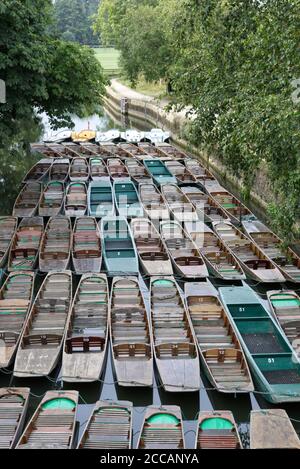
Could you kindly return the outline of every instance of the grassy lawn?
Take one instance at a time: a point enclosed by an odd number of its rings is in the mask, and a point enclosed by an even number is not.
[[[118,63],[120,54],[119,51],[113,48],[95,48],[94,50],[97,58],[101,64],[105,72],[111,72],[115,73],[115,72],[119,73],[119,65]]]
[[[163,98],[166,94],[166,84],[163,82],[148,82],[144,80],[145,79],[141,77],[138,81],[136,86],[134,90],[140,93],[150,96]],[[119,81],[120,81],[125,85],[131,88],[132,88],[130,81],[120,76]]]

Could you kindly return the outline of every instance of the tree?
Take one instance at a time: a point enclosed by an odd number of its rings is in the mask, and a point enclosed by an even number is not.
[[[299,107],[292,104],[292,80],[298,77],[300,66],[298,42],[300,18],[299,1],[271,0],[260,2],[253,0],[202,0],[184,0],[176,12],[174,22],[177,32],[173,42],[173,49],[176,55],[172,69],[173,83],[178,104],[191,106],[197,115],[192,125],[191,137],[198,145],[215,154],[243,181],[246,193],[250,192],[256,172],[262,162],[267,163],[269,176],[272,181],[276,199],[270,208],[273,224],[286,240],[291,237],[293,224],[299,213],[300,191],[300,152]]]
[[[52,18],[52,0],[2,0],[0,7],[0,77],[6,84],[7,103],[0,105],[0,145],[11,145],[15,137],[23,127],[24,122],[37,122],[36,112],[43,111],[48,112],[54,125],[58,125],[66,122],[70,123],[69,113],[82,113],[85,106],[90,106],[98,104],[104,92],[104,80],[101,67],[90,48],[82,47],[77,44],[64,42],[49,36],[49,28]]]
[[[165,3],[170,3],[170,0],[163,2],[156,0],[103,0],[99,9],[97,20],[95,26],[96,31],[100,34],[101,39],[103,43],[109,45],[114,44],[121,52],[121,65],[125,73],[134,85],[140,73],[143,74],[146,80],[151,81],[157,81],[161,79],[168,79],[168,72],[173,53],[170,49],[170,43],[167,39],[165,28],[163,27],[164,21],[163,12],[165,7]]]
[[[67,38],[66,33],[71,34],[73,40],[82,44],[86,44],[91,45],[97,43],[97,37],[94,35],[92,26],[93,22],[93,17],[96,13],[99,6],[99,0],[56,0],[54,6],[55,24],[55,29],[62,38]]]

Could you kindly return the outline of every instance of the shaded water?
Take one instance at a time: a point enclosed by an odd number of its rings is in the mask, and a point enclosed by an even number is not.
[[[142,424],[145,407],[149,405],[180,405],[183,414],[185,435],[187,447],[193,448],[195,440],[196,421],[199,410],[231,410],[238,423],[244,445],[248,447],[249,441],[248,429],[249,425],[249,414],[252,409],[276,407],[268,403],[259,394],[241,395],[225,395],[211,389],[211,385],[203,374],[200,393],[165,393],[161,386],[155,369],[155,384],[153,389],[143,389],[123,388],[116,385],[111,360],[111,350],[109,349],[104,375],[101,382],[77,385],[66,383],[62,389],[77,389],[80,394],[80,403],[78,417],[78,431],[80,437],[95,402],[100,399],[115,399],[132,401],[134,405],[133,424],[134,445],[136,444],[139,432]],[[28,154],[24,150],[12,152],[0,160],[0,181],[1,215],[10,214],[16,197],[20,189],[22,180],[25,174],[38,158]],[[29,386],[32,392],[28,417],[29,418],[37,406],[46,391],[52,389],[61,389],[62,384],[59,379],[60,371],[59,366],[49,378],[18,379],[12,377],[12,370],[0,370],[0,387],[11,386]],[[88,127],[89,122],[91,127],[102,131],[121,124],[112,122],[107,116],[94,116],[83,121],[76,119],[76,131]],[[277,406],[286,409],[291,418],[298,420],[299,422],[292,421],[300,435],[300,403]],[[266,300],[266,288],[258,285],[251,285],[262,297]],[[36,290],[43,279],[43,275],[38,275]],[[146,305],[147,304],[148,284],[144,288]],[[227,286],[224,282],[212,282],[217,286]],[[74,292],[79,279],[74,275]],[[268,289],[275,289],[276,285],[269,285]],[[292,284],[285,287],[294,289]]]

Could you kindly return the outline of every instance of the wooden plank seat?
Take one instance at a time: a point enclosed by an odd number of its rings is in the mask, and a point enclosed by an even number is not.
[[[9,449],[13,447],[16,439],[23,425],[28,403],[29,393],[29,389],[25,388],[2,388],[0,392],[0,449]]]
[[[112,403],[109,407],[104,402],[97,404],[85,431],[79,447],[81,449],[129,449],[131,446],[131,428],[132,424],[131,419],[131,409],[125,407],[117,406]]]
[[[106,343],[106,337],[92,336],[74,337],[66,339],[66,349],[67,353],[86,353],[102,351],[104,350]]]
[[[75,391],[48,391],[27,426],[17,446],[17,449],[36,448],[53,448],[70,449],[73,441],[74,435],[76,414],[78,402],[78,393]]]
[[[239,443],[237,438],[235,434],[230,430],[216,430],[218,431],[210,430],[203,430],[205,431],[200,430],[198,440],[198,448],[203,449],[235,449],[239,447]]]

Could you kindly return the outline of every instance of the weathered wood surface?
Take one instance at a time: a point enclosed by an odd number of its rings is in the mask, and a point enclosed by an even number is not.
[[[252,411],[250,419],[250,449],[284,449],[288,448],[293,449],[300,449],[300,441],[296,432],[285,410],[281,409],[269,409],[271,410]]]

